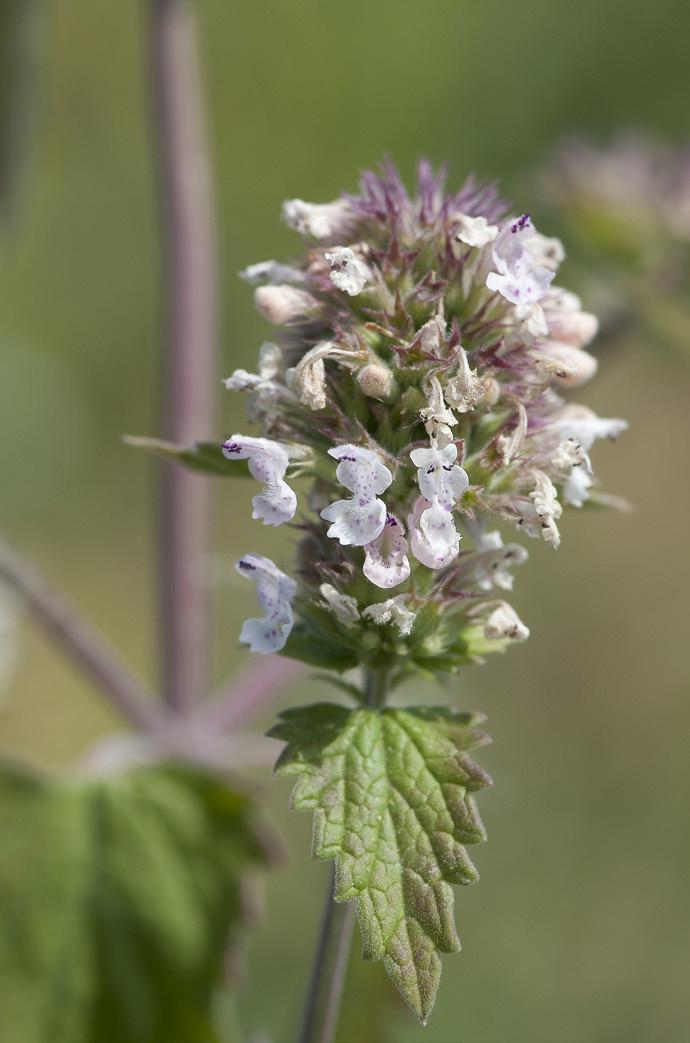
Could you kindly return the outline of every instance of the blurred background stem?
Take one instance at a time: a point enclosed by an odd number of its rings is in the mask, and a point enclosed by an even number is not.
[[[151,730],[159,719],[154,693],[133,673],[115,649],[88,620],[84,619],[63,595],[49,584],[34,564],[15,549],[0,535],[0,575],[23,596],[32,615],[57,643],[92,679],[106,698],[136,729]]]
[[[175,443],[188,444],[213,432],[214,382],[216,376],[217,304],[216,250],[211,175],[206,135],[195,5],[188,0],[150,0],[151,75],[154,148],[157,168],[161,239],[163,244],[164,350],[161,362],[164,435]],[[210,529],[212,483],[172,463],[162,465],[160,511],[160,612],[163,696],[175,711],[186,712],[205,692],[210,658],[210,592],[202,579],[202,564]]]

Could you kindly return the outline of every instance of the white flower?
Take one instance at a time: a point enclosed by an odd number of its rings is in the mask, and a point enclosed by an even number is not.
[[[563,488],[563,499],[566,504],[580,508],[589,498],[589,491],[593,482],[593,477],[590,469],[583,466],[576,466],[572,470]]]
[[[403,525],[395,516],[388,514],[385,525],[377,539],[365,546],[365,559],[363,570],[365,577],[378,587],[389,588],[397,586],[408,578],[411,570],[407,555],[408,546]]]
[[[417,560],[431,569],[435,570],[445,568],[458,555],[460,536],[456,529],[450,509],[440,504],[436,497],[431,503],[423,497],[419,497],[408,520],[411,550]]]
[[[237,391],[273,390],[277,391],[279,387],[274,380],[282,373],[283,365],[283,356],[281,348],[272,342],[265,342],[259,350],[258,363],[258,373],[254,374],[242,369],[237,369],[227,378],[223,382],[226,389]]]
[[[616,439],[629,426],[625,420],[614,418],[602,418],[596,415],[592,410],[585,406],[573,403],[564,407],[552,426],[562,438],[571,438],[578,442],[587,453],[598,438]]]
[[[524,241],[524,245],[532,255],[536,263],[552,270],[556,271],[565,258],[566,254],[562,243],[558,238],[545,236],[538,232],[532,225],[531,233]]]
[[[529,240],[534,234],[528,214],[504,226],[495,242],[492,255],[497,271],[489,273],[486,279],[486,288],[499,293],[514,305],[522,307],[536,304],[542,299],[554,277],[555,273],[539,262],[539,258],[529,248]]]
[[[429,381],[430,387],[428,394],[428,406],[420,411],[420,417],[424,421],[426,431],[431,440],[442,446],[448,445],[453,439],[451,427],[457,424],[457,419],[453,413],[447,406],[444,398],[444,394],[438,377],[432,376]]]
[[[358,295],[371,277],[371,273],[365,263],[348,247],[334,247],[331,251],[325,253],[325,257],[329,262],[331,267],[330,278],[333,284],[339,289],[351,296]]]
[[[459,226],[456,235],[456,239],[472,247],[481,247],[496,239],[499,230],[497,226],[489,224],[483,216],[474,217],[461,213],[453,214],[453,221]]]
[[[321,518],[332,523],[327,532],[329,537],[338,539],[342,545],[364,546],[373,542],[380,534],[385,524],[387,514],[384,502],[377,498],[391,483],[393,479],[391,472],[380,460],[375,452],[362,447],[346,444],[329,449],[329,454],[339,461],[336,473],[338,481],[353,493],[353,498],[336,501],[321,511]]]
[[[303,235],[318,239],[327,239],[340,234],[348,230],[352,223],[352,212],[348,202],[339,199],[330,203],[320,204],[309,203],[299,199],[294,199],[284,202],[282,209],[282,218],[288,226]]]
[[[586,453],[581,444],[576,439],[568,438],[558,444],[551,461],[552,465],[558,470],[562,470],[569,474],[571,468],[583,465],[591,470],[591,465],[588,454]]]
[[[236,568],[239,573],[255,583],[257,599],[264,614],[264,618],[253,618],[246,620],[241,629],[240,642],[249,645],[251,651],[266,654],[277,652],[284,647],[293,625],[293,616],[291,602],[297,591],[296,583],[283,573],[271,560],[260,555],[246,554],[236,564]]]
[[[276,284],[278,285],[261,286],[256,289],[254,299],[257,309],[267,320],[274,324],[281,325],[310,316],[318,307],[318,300],[307,292],[286,284]]]
[[[415,613],[404,606],[409,598],[409,594],[401,594],[382,602],[367,607],[362,613],[363,617],[368,618],[380,625],[391,623],[397,626],[402,636],[406,636],[410,634],[416,617]]]
[[[440,504],[449,510],[453,509],[468,487],[469,479],[465,470],[456,464],[457,454],[457,446],[452,442],[442,448],[435,447],[414,449],[410,454],[411,461],[417,468],[417,479],[421,494],[428,502],[437,497]]]
[[[476,554],[472,568],[479,589],[488,590],[494,587],[512,591],[514,578],[510,570],[512,567],[523,564],[528,558],[528,551],[518,544],[512,543],[504,546],[501,534],[497,529],[480,535],[477,541]]]
[[[356,600],[352,596],[341,594],[332,584],[324,583],[319,587],[321,595],[324,599],[325,607],[335,615],[339,622],[348,627],[352,627],[361,618]]]
[[[497,601],[481,607],[485,610],[492,608],[484,623],[484,633],[487,638],[520,641],[526,640],[531,632],[521,620],[512,607],[506,601]]]
[[[305,274],[301,269],[272,260],[266,260],[249,266],[239,272],[239,277],[251,285],[291,283],[299,283],[304,282],[306,278]]]
[[[541,471],[532,471],[534,487],[528,498],[529,503],[522,512],[519,523],[527,534],[533,537],[540,537],[557,548],[560,542],[560,535],[556,522],[562,513],[562,508],[557,498],[557,490],[547,475]]]
[[[265,438],[257,438],[236,434],[225,442],[222,448],[223,454],[229,459],[247,459],[251,475],[264,484],[264,491],[252,498],[253,518],[262,520],[264,524],[277,526],[291,519],[296,512],[297,502],[296,494],[284,480],[289,461],[288,451],[281,444]]]

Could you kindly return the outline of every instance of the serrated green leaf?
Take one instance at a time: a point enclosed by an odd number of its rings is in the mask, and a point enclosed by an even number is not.
[[[479,878],[464,846],[486,838],[471,792],[492,781],[467,755],[468,750],[489,740],[473,727],[481,718],[445,708],[354,709],[326,703],[286,711],[269,734],[288,743],[275,766],[277,775],[298,777],[292,796],[293,807],[314,812],[313,857],[336,862],[336,901],[356,900],[365,960],[382,959],[389,974],[418,1017],[425,1022],[434,1002],[441,970],[439,952],[455,952],[460,946],[453,919],[453,884],[469,884]]]
[[[208,774],[175,768],[150,768],[119,777],[85,783],[52,782],[6,765],[0,772],[0,905],[3,911],[3,930],[0,936],[0,1039],[11,1043],[219,1043],[210,1016],[212,993],[220,978],[229,935],[239,926],[242,913],[241,882],[248,868],[265,859],[263,847],[253,825],[250,801]]]
[[[155,438],[127,435],[122,438],[127,445],[143,449],[165,459],[177,462],[197,471],[215,476],[230,477],[244,476],[248,473],[246,468],[240,469],[234,467],[232,462],[224,458],[220,444],[212,442],[197,442],[190,446],[182,446]]]

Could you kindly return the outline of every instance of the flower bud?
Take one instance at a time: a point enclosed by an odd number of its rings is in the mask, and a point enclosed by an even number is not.
[[[393,376],[390,370],[379,362],[366,364],[357,374],[357,380],[363,392],[367,397],[383,399],[388,397],[393,387]]]
[[[316,299],[309,293],[284,284],[268,286],[261,286],[255,291],[254,298],[257,308],[264,318],[277,325],[282,325],[308,315],[319,305]]]
[[[592,342],[598,331],[599,325],[598,318],[589,312],[579,311],[560,311],[549,313],[548,319],[549,331],[558,341],[581,348]]]
[[[582,385],[594,376],[598,367],[598,362],[596,358],[587,352],[569,344],[548,341],[544,348],[545,357],[560,364],[562,368],[554,378],[556,382],[563,387],[576,387]]]

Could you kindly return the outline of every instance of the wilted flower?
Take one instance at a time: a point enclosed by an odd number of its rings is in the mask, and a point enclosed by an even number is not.
[[[589,454],[596,438],[615,437],[626,426],[566,401],[561,390],[586,382],[596,371],[596,358],[585,351],[598,326],[574,294],[552,285],[564,253],[560,241],[540,235],[527,214],[513,216],[493,188],[469,181],[456,193],[445,192],[444,178],[421,166],[418,196],[409,197],[393,167],[363,175],[359,193],[323,206],[292,200],[284,208],[285,221],[309,240],[302,266],[250,266],[244,277],[257,284],[257,307],[284,330],[256,376],[239,370],[227,383],[232,388],[263,396],[262,437],[233,436],[224,446],[225,455],[246,460],[265,490],[254,500],[254,515],[273,525],[296,516],[296,497],[286,480],[295,445],[307,449],[294,471],[312,482],[302,507],[297,586],[265,562],[256,588],[266,619],[245,624],[242,637],[260,652],[286,640],[286,653],[321,664],[384,666],[401,676],[414,669],[446,672],[528,636],[529,631],[506,601],[490,600],[492,591],[513,589],[513,568],[527,560],[525,547],[504,539],[500,525],[558,547],[563,504],[580,506],[597,493]],[[237,566],[248,576],[257,559],[248,555]],[[293,602],[297,624],[287,639]]]

